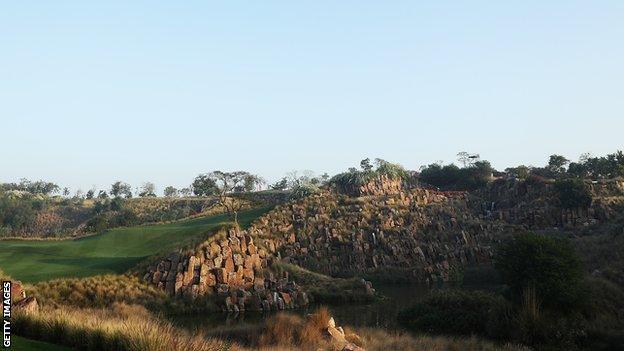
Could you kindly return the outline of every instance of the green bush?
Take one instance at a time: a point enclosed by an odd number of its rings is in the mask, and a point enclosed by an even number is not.
[[[460,168],[453,164],[442,166],[438,164],[432,164],[426,167],[421,171],[420,180],[426,183],[447,190],[473,190],[485,186],[491,178],[493,169],[488,161],[479,161],[467,167]]]
[[[401,312],[398,317],[401,324],[414,331],[438,334],[469,335],[474,334],[498,338],[505,334],[509,324],[509,317],[510,305],[503,297],[488,293],[477,291],[472,292],[451,290],[434,293],[412,307]]]
[[[580,282],[583,275],[580,258],[568,241],[530,233],[525,233],[516,236],[501,245],[497,251],[494,260],[495,266],[500,273],[503,280],[509,287],[512,296],[517,302],[521,297],[526,288],[535,289],[539,303],[545,307],[558,308],[571,308],[579,305],[583,296]]]
[[[583,180],[574,178],[575,179],[562,179],[555,181],[554,188],[555,196],[560,207],[566,209],[571,209],[586,208],[590,206],[592,201],[592,196],[587,186]]]

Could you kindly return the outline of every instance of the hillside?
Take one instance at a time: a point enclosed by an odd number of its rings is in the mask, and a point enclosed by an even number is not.
[[[27,282],[34,282],[63,277],[80,277],[110,273],[123,273],[145,258],[161,252],[166,252],[198,240],[213,232],[215,228],[229,222],[228,216],[223,214],[160,225],[150,225],[113,229],[101,234],[78,239],[49,241],[43,240],[5,240],[0,243],[0,262],[3,270],[15,278]],[[265,207],[242,212],[240,216],[241,225],[246,226],[269,209]]]

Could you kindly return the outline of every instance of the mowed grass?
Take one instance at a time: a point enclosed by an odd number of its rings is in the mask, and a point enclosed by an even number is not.
[[[12,346],[7,350],[24,351],[70,351],[73,349],[66,347],[43,342],[36,341],[24,338],[12,334]]]
[[[0,268],[15,279],[31,283],[62,277],[82,277],[103,274],[118,274],[124,272],[145,258],[160,253],[165,253],[183,246],[196,239],[206,236],[216,228],[231,221],[226,214],[199,218],[167,224],[142,226],[112,229],[102,234],[73,240],[53,241],[18,240],[0,241]],[[264,207],[241,212],[239,216],[239,222],[242,227],[246,227],[255,219],[271,209]]]

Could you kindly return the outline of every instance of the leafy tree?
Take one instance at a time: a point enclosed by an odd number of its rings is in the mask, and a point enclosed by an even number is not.
[[[592,197],[588,187],[582,179],[561,179],[554,182],[554,192],[560,207],[567,209],[587,208],[591,205]]]
[[[521,166],[507,168],[506,167],[505,172],[514,176],[517,178],[521,179],[525,179],[529,176],[531,172],[531,168],[523,165],[519,165]]]
[[[259,188],[261,185],[266,183],[265,180],[258,176],[253,174],[249,174],[244,177],[243,182],[243,191],[250,192],[251,192]]]
[[[86,195],[86,199],[92,199],[94,198],[95,190],[96,189],[91,189],[87,191]]]
[[[40,180],[34,182],[24,178],[21,178],[19,184],[12,183],[4,184],[3,187],[6,190],[15,190],[28,192],[32,194],[39,194],[48,195],[56,193],[60,190],[59,186],[53,183]]]
[[[142,184],[141,191],[139,192],[139,196],[142,197],[156,197],[155,191],[156,191],[154,183],[150,182],[146,182]]]
[[[322,184],[326,184],[330,179],[330,177],[328,173],[323,173],[321,176],[321,182]]]
[[[164,196],[167,197],[177,197],[179,192],[178,191],[175,187],[171,186],[167,186],[164,190]]]
[[[525,232],[502,244],[497,250],[494,261],[496,269],[500,272],[501,276],[515,299],[519,300],[527,289],[534,289],[538,299],[544,306],[555,308],[565,308],[574,306],[582,296],[581,284],[582,272],[581,261],[573,248],[568,241]]]
[[[367,159],[363,159],[360,163],[360,166],[363,172],[370,172],[373,170],[373,166],[370,162],[370,160],[369,158],[365,158]]]
[[[459,181],[460,177],[460,168],[455,165],[456,164],[443,165],[436,163],[427,166],[421,170],[420,175],[420,179],[424,182],[438,187],[447,188],[453,187]]]
[[[119,197],[123,196],[126,198],[131,198],[132,196],[132,191],[130,185],[126,183],[119,181],[114,182],[111,187],[110,194],[114,197]]]
[[[219,188],[217,186],[215,179],[209,174],[199,174],[195,179],[192,184],[193,192],[196,196],[209,196],[217,194],[219,192]]]
[[[240,199],[228,195],[242,188],[246,178],[253,175],[248,172],[244,171],[225,172],[217,170],[209,174],[209,177],[214,180],[218,193],[217,193],[219,202],[231,216],[236,224],[238,224],[237,216],[240,209],[244,206],[244,202]]]
[[[420,179],[424,182],[444,189],[455,190],[473,190],[486,185],[492,177],[493,169],[488,161],[483,160],[473,162],[469,167],[460,168],[453,164],[443,166],[439,164],[432,164],[422,169],[420,175]]]
[[[582,163],[571,162],[568,167],[568,174],[575,177],[583,178],[587,177],[588,173],[588,169],[586,164]]]
[[[70,192],[69,188],[68,187],[64,187],[63,190],[62,195],[65,196],[69,196]]]
[[[563,156],[554,154],[549,157],[548,165],[548,169],[553,172],[559,174],[563,173],[566,171],[565,167],[570,161],[566,158]]]
[[[109,197],[106,191],[100,190],[97,197],[99,198],[97,199],[107,199]]]
[[[180,189],[179,192],[183,197],[187,197],[192,196],[190,195],[194,193],[193,192],[192,187],[187,187]]]
[[[271,189],[276,190],[283,190],[287,189],[288,185],[288,179],[285,177],[282,178],[282,179],[278,181],[271,185],[270,184]]]

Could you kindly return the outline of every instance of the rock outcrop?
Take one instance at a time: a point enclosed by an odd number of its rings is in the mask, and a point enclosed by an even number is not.
[[[465,193],[447,193],[418,189],[389,195],[354,198],[327,192],[280,206],[255,222],[248,232],[266,245],[268,252],[285,261],[331,276],[348,276],[379,272],[398,272],[420,282],[445,281],[452,279],[453,269],[467,264],[489,262],[492,253],[490,246],[505,226],[499,222],[484,222],[468,208]]]
[[[38,303],[35,297],[31,296],[27,297],[26,293],[20,281],[13,281],[11,285],[11,295],[12,305],[15,310],[23,311],[28,312],[33,312],[38,310]]]
[[[323,331],[326,338],[331,344],[339,347],[343,351],[366,351],[363,348],[348,340],[347,340],[347,336],[343,328],[339,326],[337,326],[333,317],[330,317],[326,326]],[[354,334],[350,334],[348,337],[350,339],[359,339],[361,344],[361,339],[358,335]]]
[[[252,237],[244,231],[230,228],[198,246],[194,252],[184,254],[179,252],[172,253],[167,257],[151,266],[143,279],[166,291],[170,296],[185,296],[195,300],[198,296],[213,295],[221,297],[223,309],[233,312],[244,310],[282,310],[308,304],[308,297],[295,282],[289,280],[287,273],[277,278],[268,268],[272,258],[265,249],[256,246]]]
[[[501,179],[478,191],[471,198],[471,207],[480,214],[481,218],[485,220],[497,220],[512,224],[521,225],[531,229],[560,228],[571,228],[605,222],[613,218],[617,211],[616,205],[624,205],[624,180],[617,179],[593,182],[587,181],[586,183],[594,198],[590,207],[571,210],[558,207],[557,202],[553,195],[553,182],[532,180],[522,181],[513,179],[509,180]]]

